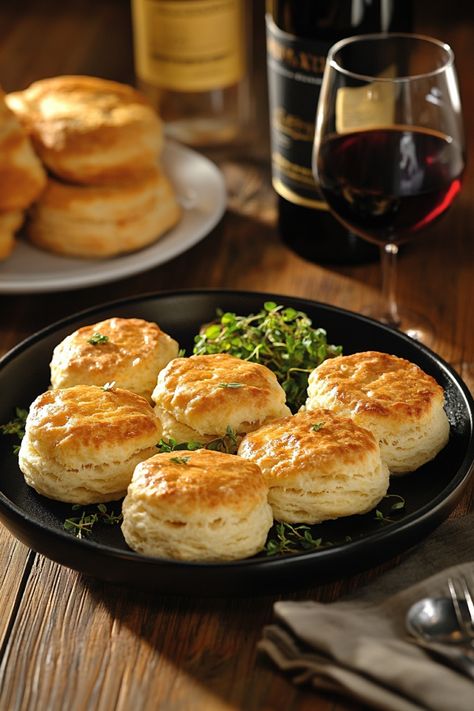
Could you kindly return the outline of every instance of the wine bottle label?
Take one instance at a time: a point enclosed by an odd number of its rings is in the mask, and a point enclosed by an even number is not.
[[[224,88],[237,83],[242,79],[245,69],[243,0],[133,0],[132,4],[136,71],[139,78],[159,88],[177,91],[198,92]]]
[[[272,174],[273,186],[278,194],[293,203],[321,209],[327,209],[313,178],[312,169],[312,148],[314,136],[316,110],[326,58],[330,44],[294,36],[279,29],[268,13],[266,18],[267,34],[267,51],[271,141],[272,145]]]

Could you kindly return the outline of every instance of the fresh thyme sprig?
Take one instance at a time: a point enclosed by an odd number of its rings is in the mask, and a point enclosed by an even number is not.
[[[311,529],[308,525],[295,525],[284,522],[278,522],[275,527],[275,536],[268,539],[265,547],[265,551],[268,556],[279,554],[292,554],[322,547],[322,537],[314,538],[312,534]]]
[[[67,518],[64,523],[64,529],[79,539],[89,536],[92,532],[94,526],[99,522],[109,525],[115,525],[121,523],[122,519],[122,513],[116,513],[112,510],[108,511],[107,506],[101,503],[97,505],[97,511],[89,512],[83,508],[80,516]],[[80,510],[83,505],[77,504],[72,506],[72,511]]]
[[[13,451],[16,455],[20,448],[21,442],[25,433],[25,427],[28,410],[16,406],[15,411],[15,417],[7,423],[0,426],[0,432],[5,435],[11,435],[15,436],[19,439],[19,443],[15,443],[13,446]]]
[[[237,450],[238,444],[237,436],[232,427],[228,426],[226,429],[226,433],[223,437],[218,437],[210,441],[203,443],[197,441],[177,442],[174,438],[162,439],[156,445],[160,453],[179,451],[185,450],[192,451],[202,448],[231,454],[235,454]]]
[[[403,510],[406,504],[405,499],[401,495],[395,494],[387,494],[383,499],[395,498],[398,500],[390,505],[390,511],[394,512]],[[394,519],[389,516],[387,516],[384,512],[377,508],[375,511],[375,520],[388,523],[393,522]]]
[[[303,312],[268,301],[258,313],[247,316],[240,316],[234,313],[217,311],[217,321],[204,328],[200,334],[195,337],[194,354],[212,354],[224,352],[242,359],[261,363],[273,371],[286,393],[288,406],[296,412],[305,401],[309,373],[325,359],[341,354],[342,347],[328,344],[326,331],[321,328],[313,328],[311,319]]]

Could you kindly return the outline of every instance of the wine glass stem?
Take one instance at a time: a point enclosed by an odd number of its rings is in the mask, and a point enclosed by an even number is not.
[[[387,243],[381,249],[382,277],[382,294],[385,302],[386,320],[387,324],[397,328],[400,324],[396,295],[397,257],[399,249],[397,245],[393,243]]]

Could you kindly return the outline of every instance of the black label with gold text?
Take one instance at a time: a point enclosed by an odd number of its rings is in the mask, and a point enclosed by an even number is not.
[[[315,184],[311,166],[316,112],[325,61],[330,44],[294,36],[280,30],[275,24],[271,16],[267,14],[267,51],[271,141],[272,145],[272,177],[275,190],[286,199],[297,204],[323,208],[325,205]]]

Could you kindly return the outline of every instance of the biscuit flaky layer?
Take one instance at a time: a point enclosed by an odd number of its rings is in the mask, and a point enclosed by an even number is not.
[[[19,465],[27,483],[40,493],[54,499],[75,503],[92,503],[114,499],[124,495],[136,464],[156,453],[155,446],[161,435],[161,427],[150,406],[144,398],[131,392],[117,388],[107,390],[94,386],[81,385],[62,390],[51,390],[42,394],[32,403],[26,422],[26,429],[19,455]]]
[[[68,336],[54,348],[51,364],[51,383],[54,388],[63,388],[79,384],[102,385],[113,381],[117,387],[133,391],[150,400],[160,370],[178,354],[178,343],[167,334],[163,332],[157,324],[140,319],[115,317],[80,328]],[[105,342],[94,343],[94,333],[106,338]]]
[[[129,179],[132,175],[155,164],[163,143],[162,123],[151,105],[145,97],[130,86],[96,77],[84,76],[61,76],[36,81],[23,91],[7,95],[7,102],[31,135],[36,151],[49,170],[62,179],[73,182],[88,184],[107,184]]]
[[[383,458],[393,473],[402,473],[414,470],[433,458],[447,443],[449,436],[449,423],[444,408],[444,395],[442,387],[418,366],[402,358],[380,352],[368,351],[326,360],[309,375],[306,408],[327,407],[342,415],[352,417],[358,424],[371,430],[379,441]]]
[[[181,212],[173,187],[165,175],[155,165],[132,181],[112,186],[82,186],[62,183],[50,178],[40,200],[33,206],[27,228],[28,236],[34,244],[44,249],[65,255],[81,257],[110,257],[142,248],[154,242],[178,222]]]
[[[229,425],[236,433],[244,433],[256,428],[266,421],[289,414],[290,410],[285,403],[285,394],[274,373],[262,365],[242,360],[226,354],[200,355],[175,359],[161,371],[152,397],[157,406],[156,411],[168,428],[164,435],[181,440],[181,434],[198,436],[225,435]]]
[[[314,523],[349,515],[365,513],[373,508],[387,492],[389,480],[388,469],[381,459],[379,446],[371,432],[358,426],[349,418],[343,418],[326,409],[319,408],[313,412],[304,412],[272,422],[245,436],[239,447],[238,455],[257,464],[260,468],[269,487],[269,499],[275,518],[281,521]]]
[[[267,501],[268,488],[258,467],[235,456],[202,449],[193,451],[181,451],[157,455],[137,466],[123,504],[123,518],[122,530],[126,541],[131,548],[143,554],[183,560],[228,560],[248,557],[262,549],[272,522],[271,509]]]

